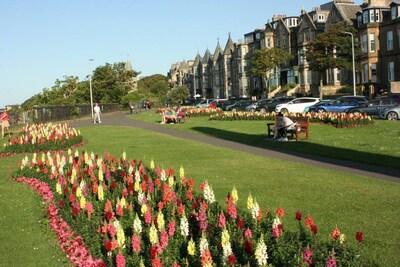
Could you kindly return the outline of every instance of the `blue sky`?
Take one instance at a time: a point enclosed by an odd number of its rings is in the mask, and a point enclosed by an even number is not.
[[[299,15],[302,7],[309,12],[312,8],[330,1],[314,0],[252,0],[248,1],[238,0],[203,0],[199,1],[187,0],[152,0],[148,1],[130,0],[41,0],[32,1],[26,0],[0,0],[0,31],[1,35],[0,50],[0,107],[10,104],[20,104],[35,94],[42,92],[44,88],[51,88],[57,79],[61,79],[65,76],[76,76],[83,81],[90,70],[107,63],[125,62],[129,57],[135,70],[142,72],[141,77],[158,73],[166,75],[171,65],[182,60],[194,59],[198,51],[202,56],[208,47],[213,54],[218,37],[223,48],[230,32],[234,41],[243,39],[243,35],[263,26],[274,14]],[[89,59],[95,60],[89,64]]]

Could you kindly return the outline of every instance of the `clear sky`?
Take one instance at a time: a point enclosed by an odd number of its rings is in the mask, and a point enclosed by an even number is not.
[[[303,6],[308,11],[329,1],[315,0],[192,0],[34,0],[0,0],[0,108],[10,104],[20,104],[35,94],[42,92],[44,88],[51,88],[57,79],[61,79],[65,76],[76,76],[83,81],[90,70],[107,63],[126,62],[129,57],[134,69],[142,73],[140,77],[148,76],[157,73],[166,75],[171,65],[182,60],[194,59],[198,51],[202,57],[207,48],[213,53],[219,37],[221,48],[225,46],[229,33],[233,41],[242,40],[244,35],[256,29],[265,27],[265,23],[275,14],[285,14],[289,16],[298,16]],[[89,59],[95,60],[89,63]]]

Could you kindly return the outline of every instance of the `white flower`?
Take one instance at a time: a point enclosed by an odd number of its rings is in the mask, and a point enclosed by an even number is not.
[[[189,234],[189,224],[187,219],[185,215],[183,215],[180,220],[180,227],[181,235],[185,237],[187,237]]]
[[[263,237],[261,237],[261,238],[257,244],[257,246],[255,252],[255,257],[257,260],[259,266],[266,266],[267,264],[268,255],[267,252],[267,247],[264,242]]]
[[[136,168],[135,175],[135,182],[140,183],[141,179],[139,170],[137,169]]]
[[[136,214],[133,224],[133,228],[135,233],[139,234],[143,231],[142,230],[141,220],[140,220],[138,215]]]
[[[279,218],[279,217],[276,217],[273,222],[272,228],[277,228],[280,224],[281,226],[281,222]]]
[[[255,201],[253,205],[253,208],[251,210],[252,218],[256,220],[259,214],[259,209],[260,211],[258,203]]]
[[[206,235],[202,235],[202,237],[201,237],[199,245],[200,255],[203,255],[204,252],[208,250],[209,250],[209,245],[207,240],[205,236]]]
[[[166,175],[165,170],[162,170],[160,179],[162,180],[160,181],[166,181],[167,179]]]
[[[206,181],[206,183],[204,189],[204,197],[207,202],[211,204],[211,203],[215,202],[215,196],[213,191],[211,187]]]

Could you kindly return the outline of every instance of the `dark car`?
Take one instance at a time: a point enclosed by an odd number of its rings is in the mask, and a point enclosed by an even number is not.
[[[272,99],[266,98],[267,99],[262,99],[257,102],[250,105],[245,108],[246,111],[252,112],[256,111],[257,107],[262,105],[266,105],[268,103],[272,101]]]
[[[367,97],[363,96],[343,96],[324,104],[320,105],[314,105],[309,108],[310,113],[311,112],[344,112],[350,108],[354,107],[358,107],[359,105],[367,103],[369,100]]]
[[[225,107],[225,110],[228,111],[234,111],[232,112],[240,111],[244,111],[247,106],[251,104],[257,102],[254,100],[241,100],[231,105]]]
[[[226,107],[230,105],[232,105],[239,101],[244,100],[249,100],[249,98],[231,98],[219,104],[219,106],[217,104],[217,107],[220,107],[222,110],[226,110]]]
[[[357,112],[361,113],[364,113],[368,115],[378,115],[385,109],[399,104],[395,102],[395,99],[392,99],[388,97],[381,97],[383,98],[378,98],[366,103],[360,105],[356,107],[349,108],[344,112],[353,113]]]
[[[257,106],[256,111],[260,111],[262,113],[270,112],[274,111],[277,105],[279,104],[286,103],[294,99],[293,97],[278,97],[273,99],[271,99],[273,100],[262,105]]]

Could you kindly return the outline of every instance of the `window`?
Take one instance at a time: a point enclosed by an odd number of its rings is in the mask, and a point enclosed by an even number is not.
[[[394,81],[394,62],[389,62],[388,67],[388,80],[389,82]]]
[[[388,31],[386,35],[387,39],[387,51],[392,51],[393,49],[393,31]]]
[[[391,9],[391,19],[393,20],[397,18],[397,6],[392,6]]]
[[[367,10],[363,12],[363,20],[364,24],[367,24],[368,23],[368,19],[369,15]]]
[[[376,50],[376,46],[375,35],[373,34],[369,34],[370,42],[370,52],[375,52]]]
[[[370,16],[370,20],[368,21],[372,22],[375,22],[375,10],[369,10]]]
[[[306,84],[311,84],[312,82],[312,71],[308,70],[307,73],[307,79]]]
[[[367,53],[368,51],[368,45],[367,36],[368,35],[364,34],[362,36],[362,51],[363,53]]]
[[[267,48],[271,48],[271,39],[269,36],[267,39],[267,46],[266,44]]]
[[[364,64],[363,67],[363,82],[368,82],[369,74],[368,64]]]
[[[373,82],[377,82],[377,66],[374,62],[372,65],[371,63],[371,81]]]
[[[360,15],[358,15],[357,18],[358,27],[360,27],[362,24],[362,16]]]

